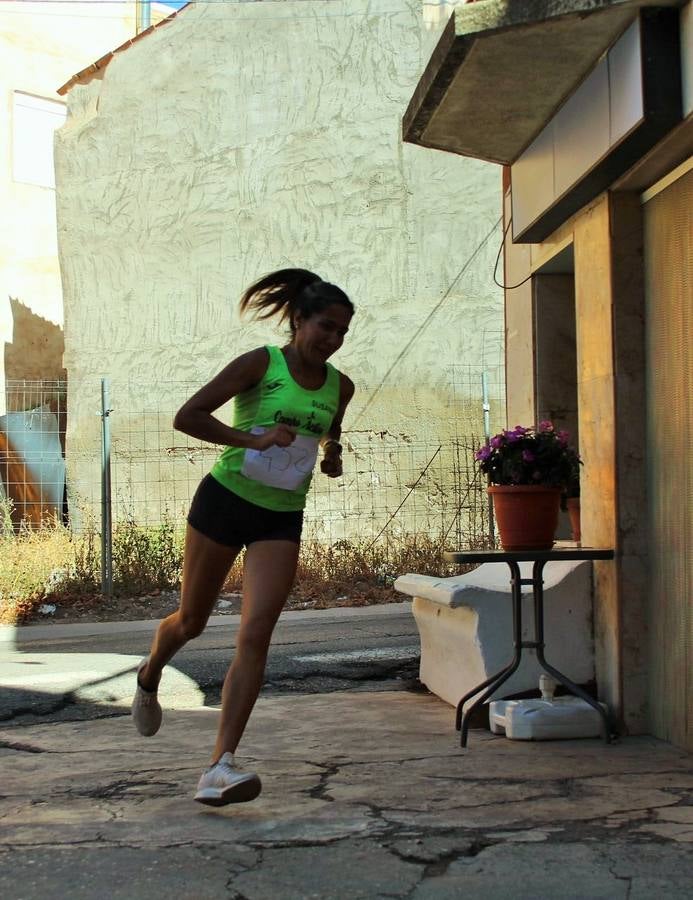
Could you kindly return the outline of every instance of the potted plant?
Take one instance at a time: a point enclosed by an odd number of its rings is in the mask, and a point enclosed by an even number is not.
[[[579,456],[569,443],[569,434],[565,431],[556,431],[551,421],[542,421],[536,428],[519,426],[499,433],[476,452],[475,457],[481,470],[489,479],[489,494],[493,497],[494,510],[502,547],[507,550],[548,549],[553,545],[562,495],[567,489],[576,465],[579,473]]]

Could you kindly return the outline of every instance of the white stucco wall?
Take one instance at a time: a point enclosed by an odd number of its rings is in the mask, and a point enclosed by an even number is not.
[[[238,352],[282,337],[273,325],[238,321],[237,300],[244,286],[264,273],[283,266],[304,266],[343,286],[358,307],[350,336],[335,360],[361,388],[347,422],[348,429],[387,428],[435,438],[453,430],[451,365],[478,365],[502,328],[502,294],[491,279],[501,235],[497,227],[431,319],[427,318],[501,216],[499,167],[401,143],[401,118],[442,26],[424,20],[422,0],[304,0],[264,3],[195,4],[111,61],[101,79],[69,90],[70,118],[56,138],[59,243],[66,309],[66,365],[70,377],[72,437],[97,427],[93,416],[96,379],[101,375],[138,385],[169,414],[182,397],[180,385],[154,386],[153,381],[201,384]],[[370,395],[422,326],[423,330],[392,371],[366,415],[359,415]]]

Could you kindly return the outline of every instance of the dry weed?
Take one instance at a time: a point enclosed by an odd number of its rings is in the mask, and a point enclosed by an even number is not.
[[[340,540],[328,545],[311,534],[303,541],[296,579],[288,605],[292,608],[324,608],[400,601],[403,597],[392,588],[398,575],[410,572],[443,576],[459,573],[460,569],[444,561],[445,538],[417,534],[383,535],[377,540]],[[42,604],[59,604],[63,609],[93,601],[100,596],[101,579],[100,537],[92,519],[78,536],[59,523],[46,523],[39,529],[14,532],[11,527],[0,528],[0,623],[26,622],[34,617]],[[113,532],[113,594],[125,603],[127,598],[178,590],[181,576],[184,532],[166,516],[157,527],[140,526],[132,518],[118,523]],[[228,593],[241,590],[243,554],[231,570],[224,588]]]

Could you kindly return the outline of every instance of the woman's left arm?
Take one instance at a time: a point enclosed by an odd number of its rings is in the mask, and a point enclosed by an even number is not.
[[[320,466],[322,472],[330,477],[336,478],[342,476],[342,447],[340,441],[342,430],[342,422],[346,409],[354,394],[355,390],[354,384],[347,376],[340,372],[340,396],[338,408],[329,430],[321,440],[321,444],[323,452],[323,459]]]

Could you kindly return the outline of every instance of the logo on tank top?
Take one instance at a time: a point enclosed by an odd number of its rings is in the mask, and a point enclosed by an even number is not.
[[[315,412],[311,412],[307,419],[303,422],[297,416],[285,415],[282,410],[277,410],[273,417],[276,424],[285,424],[291,427],[302,429],[316,435],[320,436],[324,433],[325,429],[322,424],[315,420]]]
[[[285,385],[282,380],[276,380],[266,383],[264,387],[264,392],[266,395],[274,393]]]
[[[330,405],[321,401],[313,400],[311,405],[315,408],[334,415],[336,408],[334,405]]]

